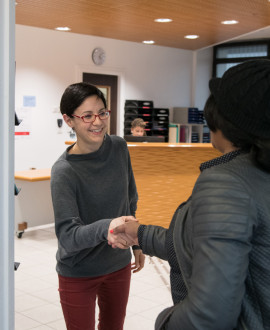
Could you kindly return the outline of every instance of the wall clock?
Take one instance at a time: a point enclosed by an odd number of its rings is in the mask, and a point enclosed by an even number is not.
[[[98,65],[102,65],[105,61],[106,57],[105,51],[102,48],[98,47],[94,49],[92,53],[92,59],[94,63],[94,64]]]

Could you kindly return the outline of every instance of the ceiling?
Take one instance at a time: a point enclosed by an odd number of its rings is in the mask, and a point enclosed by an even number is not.
[[[234,39],[240,36],[248,39],[251,32],[256,31],[256,38],[265,37],[270,38],[270,0],[264,0],[16,0],[16,24],[49,29],[54,29],[58,26],[71,28],[71,32],[76,33],[142,43],[145,40],[154,40],[156,45],[192,50],[197,50]],[[153,20],[158,18],[170,18],[174,21],[168,23],[158,23]],[[240,23],[233,25],[224,25],[220,22],[225,20],[236,20]],[[191,34],[200,36],[195,40],[189,40],[183,37]]]

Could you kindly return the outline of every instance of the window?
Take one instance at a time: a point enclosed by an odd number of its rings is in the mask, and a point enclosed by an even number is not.
[[[231,67],[236,65],[247,60],[262,58],[263,59],[270,59],[270,39],[265,39],[263,40],[252,41],[246,42],[228,43],[220,45],[214,47],[213,66],[213,77],[221,77],[225,71]]]

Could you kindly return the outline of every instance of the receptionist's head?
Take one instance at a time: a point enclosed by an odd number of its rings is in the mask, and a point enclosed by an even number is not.
[[[146,123],[141,118],[138,118],[134,119],[131,125],[131,134],[134,136],[142,136],[146,135],[145,130]]]

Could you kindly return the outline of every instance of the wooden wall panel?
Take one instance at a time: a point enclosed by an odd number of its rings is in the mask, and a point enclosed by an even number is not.
[[[136,216],[142,224],[153,224],[168,227],[174,212],[180,203],[184,202],[190,195],[195,182],[200,172],[199,165],[203,162],[219,156],[221,154],[209,144],[189,147],[185,146],[170,147],[169,144],[161,144],[164,146],[129,146],[130,156],[137,186],[139,197],[138,207]]]

